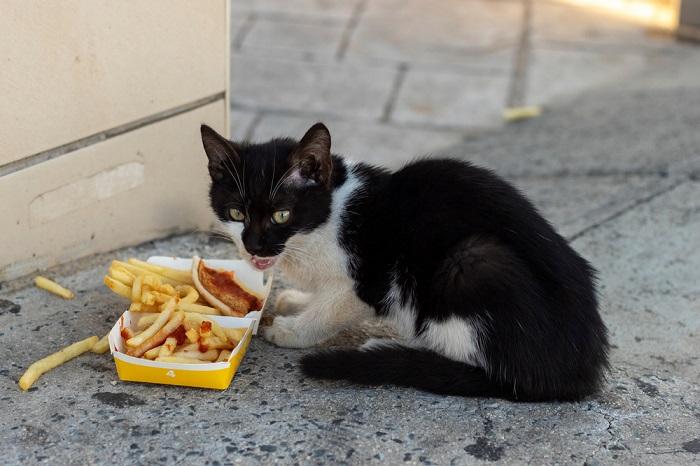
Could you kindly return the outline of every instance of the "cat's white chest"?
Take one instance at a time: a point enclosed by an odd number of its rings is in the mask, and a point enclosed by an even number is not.
[[[279,264],[282,273],[304,291],[312,292],[328,286],[338,286],[342,283],[345,288],[352,282],[347,269],[348,259],[347,255],[338,244],[337,237],[337,232],[333,225],[325,224],[312,232],[293,236],[287,241],[285,254]]]

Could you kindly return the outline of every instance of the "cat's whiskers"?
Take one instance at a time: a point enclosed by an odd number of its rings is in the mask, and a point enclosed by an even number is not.
[[[270,201],[274,200],[274,198],[276,194],[282,185],[282,184],[291,174],[288,175],[289,172],[295,168],[300,164],[300,162],[296,162],[287,169],[283,174],[273,190],[272,193]]]

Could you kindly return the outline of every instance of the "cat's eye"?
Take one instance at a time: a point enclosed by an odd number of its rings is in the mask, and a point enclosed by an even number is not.
[[[245,219],[245,215],[240,210],[235,208],[231,208],[229,211],[229,215],[232,220],[235,221],[241,222]]]
[[[271,219],[274,224],[282,224],[286,223],[289,219],[290,215],[290,211],[288,210],[281,210],[273,212]]]

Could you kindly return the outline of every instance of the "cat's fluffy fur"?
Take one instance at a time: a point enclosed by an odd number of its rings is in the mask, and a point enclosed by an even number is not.
[[[364,384],[397,384],[439,393],[472,396],[495,396],[521,400],[574,400],[598,391],[607,365],[607,332],[597,310],[594,271],[565,241],[518,190],[489,171],[454,159],[417,160],[394,172],[363,164],[353,164],[330,153],[330,135],[323,124],[315,124],[300,141],[278,139],[257,145],[231,143],[204,126],[201,130],[212,176],[211,205],[246,258],[276,256],[279,269],[302,291],[288,290],[279,295],[273,326],[262,329],[264,338],[282,347],[310,347],[363,320],[376,316],[394,324],[403,341],[370,341],[361,348],[323,351],[302,357],[302,371],[310,377],[348,380]],[[281,208],[291,210],[289,224],[275,225],[269,221],[272,212]],[[232,222],[228,213],[232,205],[246,210],[246,223]]]

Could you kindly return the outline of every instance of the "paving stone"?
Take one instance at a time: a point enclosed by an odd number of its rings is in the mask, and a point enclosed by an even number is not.
[[[322,19],[328,18],[341,19],[350,17],[360,0],[235,0],[231,2],[231,8],[234,13],[238,12],[245,13],[253,12],[259,15],[290,16],[303,16]]]
[[[698,286],[698,272],[700,265],[700,182],[687,181],[665,194],[624,214],[583,236],[574,243],[599,269],[605,319],[610,327],[612,340],[625,354],[619,357],[626,363],[640,367],[658,366],[648,372],[660,378],[669,376],[682,377],[695,384],[700,383],[700,290]]]
[[[407,462],[468,464],[493,461],[508,465],[525,463],[606,464],[614,462],[656,465],[660,455],[672,464],[689,464],[696,459],[692,446],[700,426],[700,394],[698,388],[664,362],[652,358],[642,366],[628,362],[635,347],[621,344],[614,350],[609,385],[601,396],[581,403],[521,403],[439,396],[393,387],[368,388],[301,379],[296,361],[306,351],[277,349],[255,337],[231,387],[224,392],[119,382],[109,355],[87,354],[42,377],[30,393],[21,393],[15,384],[23,368],[40,354],[93,333],[100,334],[115,320],[125,304],[100,283],[110,258],[160,254],[190,255],[197,252],[206,257],[235,257],[231,245],[201,233],[154,242],[66,266],[50,274],[78,292],[75,301],[64,301],[31,287],[2,292],[0,298],[21,305],[20,312],[0,315],[0,361],[0,386],[4,407],[22,406],[21,414],[9,416],[0,428],[0,443],[6,464],[32,464],[49,457],[53,463],[73,463],[77,457],[86,462],[116,464],[225,461],[375,464]],[[598,253],[595,245],[581,242],[576,244],[601,265],[610,264],[628,244],[613,242]],[[673,204],[694,206],[698,191],[694,188]],[[687,250],[679,242],[664,251],[674,256]],[[637,333],[637,319],[629,319],[627,332]],[[663,341],[650,343],[662,348],[669,336],[662,332]],[[628,269],[615,269],[621,276],[615,283],[621,283]],[[698,319],[684,311],[677,319]],[[683,214],[677,210],[670,216],[681,221]],[[689,258],[696,265],[696,253]]]
[[[564,237],[571,237],[629,207],[640,198],[662,189],[667,189],[669,180],[655,176],[644,176],[615,175],[611,176],[569,176],[516,178],[511,181],[527,195],[543,214],[557,229]]]
[[[321,23],[312,23],[279,19],[269,19],[261,18],[256,20],[246,37],[241,49],[243,53],[258,57],[267,56],[273,56],[311,61],[321,59],[333,59],[340,42],[345,26],[344,22],[327,20]]]
[[[353,160],[367,162],[392,168],[396,168],[416,157],[427,155],[444,146],[455,143],[461,139],[460,132],[409,128],[402,128],[385,124],[356,122],[324,118],[320,116],[298,117],[269,115],[264,117],[256,128],[254,139],[262,141],[273,137],[286,136],[300,138],[309,127],[317,121],[324,121],[330,129],[332,140],[332,150]]]
[[[605,174],[663,174],[669,172],[674,164],[700,157],[700,133],[694,129],[700,124],[700,92],[693,88],[679,87],[675,89],[626,89],[623,85],[614,88],[589,92],[567,102],[559,102],[545,109],[543,116],[472,138],[457,146],[440,152],[444,154],[461,156],[511,177],[523,176]]]
[[[529,65],[527,81],[526,103],[533,105],[547,105],[558,99],[574,96],[591,89],[615,82],[623,81],[639,74],[644,69],[647,62],[646,58],[642,53],[620,52],[601,52],[586,50],[572,50],[552,49],[542,46],[532,49]]]
[[[409,69],[399,92],[391,120],[403,123],[412,123],[430,126],[443,126],[459,128],[492,127],[500,125],[508,91],[509,76],[505,74],[469,75],[458,72],[447,72],[424,69],[418,70]]]
[[[444,0],[427,2],[420,0],[369,1],[353,35],[347,54],[348,58],[377,58],[389,60],[432,63],[478,61],[486,52],[499,50],[505,46],[514,45],[517,41],[522,13],[522,5],[516,2],[503,2]]]
[[[340,64],[326,64],[306,63],[290,60],[258,58],[235,54],[232,58],[231,85],[231,95],[232,103],[242,107],[326,113],[357,118],[373,119],[381,116],[385,101],[389,98],[396,70],[392,67],[386,67]]]
[[[554,42],[574,45],[579,48],[594,48],[602,50],[629,50],[638,51],[644,48],[663,48],[673,45],[673,39],[669,36],[664,36],[658,33],[653,33],[634,21],[620,17],[605,11],[564,4],[563,2],[535,1],[532,5],[531,38],[536,45],[542,42]]]

